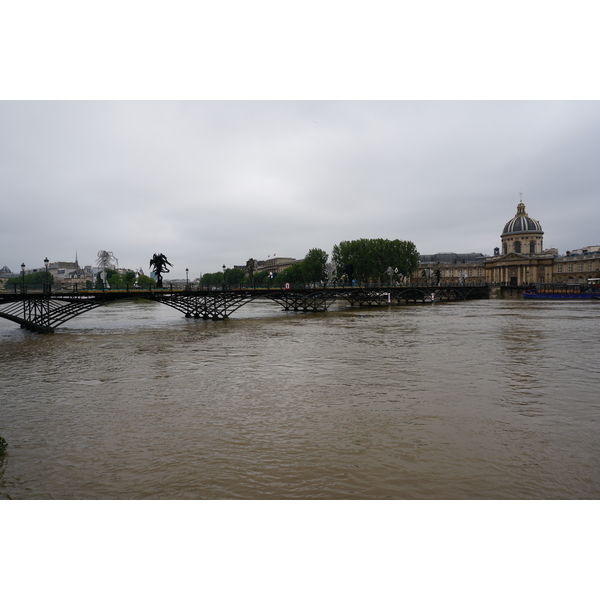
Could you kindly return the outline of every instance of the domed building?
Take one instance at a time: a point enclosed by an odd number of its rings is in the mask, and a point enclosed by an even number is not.
[[[0,269],[0,287],[10,278],[14,275],[9,268],[6,265],[1,268]]]
[[[502,254],[497,247],[494,252],[494,257],[486,260],[486,279],[488,283],[516,286],[527,285],[534,283],[551,283],[554,258],[559,252],[554,248],[543,250],[543,238],[544,232],[539,222],[527,214],[525,205],[520,194],[516,215],[505,224],[501,236]]]
[[[539,222],[527,214],[525,205],[520,195],[516,215],[505,224],[501,234],[501,248],[495,247],[493,257],[475,253],[464,254],[442,253],[430,255],[421,255],[419,267],[410,280],[416,285],[434,284],[447,285],[479,285],[486,283],[493,285],[513,286],[515,296],[519,297],[523,292],[514,286],[527,286],[534,284],[581,285],[587,283],[588,279],[600,277],[600,246],[589,246],[576,250],[568,251],[561,256],[556,248],[544,249],[543,240],[544,232]],[[509,286],[504,294],[511,294]]]
[[[501,234],[502,254],[497,246],[494,250],[494,257],[474,254],[455,255],[459,260],[449,260],[445,258],[450,254],[425,255],[421,256],[417,278],[413,278],[413,282],[417,284],[429,283],[439,275],[441,285],[453,285],[457,284],[476,285],[488,284],[525,285],[536,282],[540,283],[551,282],[552,266],[557,249],[543,250],[543,232],[540,222],[527,214],[525,205],[520,197],[515,216],[505,224]]]
[[[520,199],[516,215],[509,221],[506,224],[501,235],[502,243],[502,254],[506,256],[510,251],[523,254],[540,254],[543,250],[543,231],[539,222],[528,216],[521,198]]]

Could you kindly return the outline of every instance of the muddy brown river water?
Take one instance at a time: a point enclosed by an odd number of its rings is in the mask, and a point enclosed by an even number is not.
[[[0,319],[0,433],[9,443],[8,451],[0,460],[0,499],[567,499],[600,497],[600,302],[488,300],[455,303],[358,309],[340,305],[325,313],[286,313],[264,300],[249,304],[226,321],[194,321],[165,306],[145,301],[130,301],[104,307],[66,323],[52,335],[33,334]]]

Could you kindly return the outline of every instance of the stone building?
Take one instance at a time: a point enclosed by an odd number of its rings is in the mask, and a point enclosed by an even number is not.
[[[493,257],[475,253],[466,254],[444,253],[421,256],[418,269],[411,280],[415,285],[434,284],[439,280],[441,285],[480,285],[484,283],[514,286],[528,286],[534,284],[557,284],[578,285],[585,284],[589,278],[600,277],[600,246],[588,246],[559,255],[558,249],[552,248],[544,249],[543,240],[544,232],[539,222],[527,214],[525,205],[520,198],[515,216],[505,224],[501,234],[501,248],[495,247]]]
[[[600,277],[600,246],[590,246],[568,252],[563,256],[556,257],[553,267],[553,283],[580,284],[586,283],[588,279]]]
[[[264,271],[268,271],[274,273],[278,273],[293,264],[297,262],[303,262],[294,258],[284,257],[274,257],[268,259],[264,261],[259,261],[254,273],[259,273]]]
[[[429,255],[421,255],[418,270],[411,282],[417,284],[430,284],[440,282],[440,285],[456,285],[460,284],[471,285],[482,285],[486,282],[485,275],[485,262],[488,257],[480,253],[466,253],[460,254],[448,252]]]
[[[550,283],[552,280],[553,262],[559,251],[553,248],[544,251],[543,244],[544,232],[539,222],[528,215],[521,197],[515,216],[505,224],[501,236],[501,250],[496,248],[493,256],[486,261],[486,281],[491,284],[514,285],[528,285],[534,283]]]

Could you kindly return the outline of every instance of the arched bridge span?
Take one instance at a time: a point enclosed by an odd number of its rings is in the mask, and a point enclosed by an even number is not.
[[[76,292],[38,292],[0,293],[0,317],[10,320],[29,330],[49,334],[66,321],[99,307],[115,302],[129,299],[140,298],[162,303],[182,312],[186,317],[217,320],[227,318],[241,307],[257,298],[266,298],[278,304],[286,311],[323,311],[336,301],[346,301],[352,306],[378,306],[414,302],[457,301],[490,297],[487,286],[411,287],[392,286],[388,287],[354,287],[342,288],[334,287],[295,289],[244,288],[220,290],[167,289],[149,290],[88,290]]]

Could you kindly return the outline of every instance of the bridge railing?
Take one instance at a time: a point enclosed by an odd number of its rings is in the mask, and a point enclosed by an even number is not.
[[[45,293],[50,293],[57,287],[50,283],[32,283],[12,282],[4,283],[4,287],[0,287],[0,292],[5,293],[21,294],[32,293],[40,294],[40,292]]]

